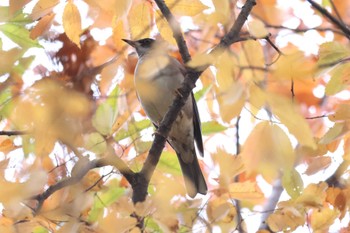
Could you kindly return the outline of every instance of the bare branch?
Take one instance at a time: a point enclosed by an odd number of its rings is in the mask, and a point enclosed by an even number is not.
[[[273,185],[272,195],[269,198],[267,202],[264,206],[262,211],[263,213],[262,217],[261,218],[261,224],[259,228],[261,230],[265,229],[266,230],[270,230],[268,225],[266,221],[268,217],[271,213],[271,210],[274,210],[284,189],[282,186],[281,179],[277,179]]]
[[[73,185],[77,183],[92,169],[106,166],[112,166],[118,169],[123,176],[132,184],[134,179],[135,173],[131,171],[129,167],[117,156],[113,153],[109,153],[103,158],[90,161],[83,167],[79,169],[77,173],[70,177],[61,180],[55,184],[50,186],[49,188],[42,193],[32,197],[31,199],[37,200],[38,204],[34,210],[35,214],[39,212],[45,200],[51,196],[52,194],[61,189],[68,186]]]
[[[14,136],[28,134],[28,132],[26,131],[0,131],[0,135],[5,136]]]
[[[324,8],[313,0],[307,0],[312,6],[314,8],[318,11],[326,18],[342,31],[344,32],[346,37],[349,39],[350,39],[350,31],[348,27],[343,23],[332,15]]]

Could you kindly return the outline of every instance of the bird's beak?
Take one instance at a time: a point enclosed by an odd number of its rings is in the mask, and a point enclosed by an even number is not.
[[[136,41],[129,40],[125,39],[122,39],[123,41],[127,43],[131,46],[135,48],[137,44]]]

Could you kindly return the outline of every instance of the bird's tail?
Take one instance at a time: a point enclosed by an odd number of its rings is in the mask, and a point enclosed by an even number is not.
[[[180,155],[178,155],[178,158],[180,163],[181,169],[185,179],[185,184],[188,195],[193,198],[198,193],[205,195],[207,192],[207,187],[206,182],[203,175],[196,155],[194,155],[193,161],[190,163],[186,163],[182,160]]]

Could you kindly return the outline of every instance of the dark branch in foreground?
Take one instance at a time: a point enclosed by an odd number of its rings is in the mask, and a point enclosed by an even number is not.
[[[14,136],[28,134],[28,132],[26,131],[0,131],[0,135],[3,136]]]
[[[350,39],[350,31],[348,27],[342,22],[338,19],[336,18],[324,8],[313,0],[307,0],[312,6],[314,8],[318,11],[326,18],[337,27],[342,31],[344,32],[346,37],[349,39]]]

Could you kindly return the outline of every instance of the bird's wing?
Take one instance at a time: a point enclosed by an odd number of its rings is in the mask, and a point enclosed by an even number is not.
[[[194,138],[196,143],[197,149],[198,149],[201,156],[203,157],[204,153],[202,137],[201,128],[201,123],[197,106],[194,96],[193,92],[191,92],[192,103],[193,107],[193,116],[194,134]]]
[[[197,106],[194,96],[193,92],[191,92],[192,103],[193,107],[193,116],[194,134],[194,138],[198,149],[201,156],[203,156],[204,152],[202,137],[201,128],[201,123]],[[173,62],[178,63],[177,66],[185,78],[186,74],[186,69],[184,65],[183,65],[175,59],[174,60]]]

